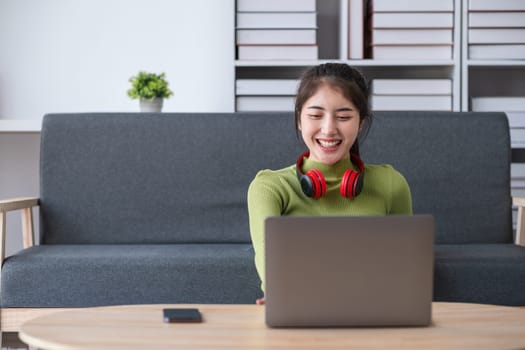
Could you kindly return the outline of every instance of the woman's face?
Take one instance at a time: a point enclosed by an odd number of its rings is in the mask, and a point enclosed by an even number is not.
[[[327,164],[332,165],[343,159],[348,158],[350,149],[357,137],[360,127],[360,116],[359,112],[353,103],[344,97],[340,90],[327,84],[322,84],[314,95],[304,102],[300,115],[299,127],[303,139],[310,152],[309,158],[315,161]]]

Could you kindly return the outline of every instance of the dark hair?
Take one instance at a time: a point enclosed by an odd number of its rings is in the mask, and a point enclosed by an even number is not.
[[[327,84],[340,90],[344,97],[353,103],[358,110],[362,127],[358,137],[352,146],[350,152],[359,155],[359,139],[365,137],[369,130],[372,120],[368,99],[369,94],[368,85],[365,78],[359,70],[343,63],[326,63],[309,68],[302,74],[295,100],[295,125],[297,133],[299,132],[300,117],[303,106],[306,101],[317,92],[321,85]]]

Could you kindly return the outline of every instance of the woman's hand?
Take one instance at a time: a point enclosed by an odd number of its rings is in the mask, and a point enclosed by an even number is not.
[[[264,297],[262,298],[256,299],[256,304],[259,305],[265,305],[265,299]]]

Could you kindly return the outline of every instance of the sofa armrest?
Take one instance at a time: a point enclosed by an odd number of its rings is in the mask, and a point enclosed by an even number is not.
[[[21,210],[22,212],[22,225],[23,247],[26,248],[34,245],[33,221],[32,208],[33,207],[38,205],[39,198],[12,198],[14,199],[0,200],[0,263],[4,261],[5,255],[6,229],[6,213],[10,211]]]
[[[518,207],[517,221],[515,241],[515,245],[525,246],[525,197],[513,197],[512,201],[513,205]]]

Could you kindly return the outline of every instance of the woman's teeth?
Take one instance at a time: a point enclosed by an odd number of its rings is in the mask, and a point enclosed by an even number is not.
[[[338,145],[343,141],[339,140],[335,140],[331,141],[323,140],[317,140],[319,144],[323,147],[328,147],[326,148],[334,147]]]

